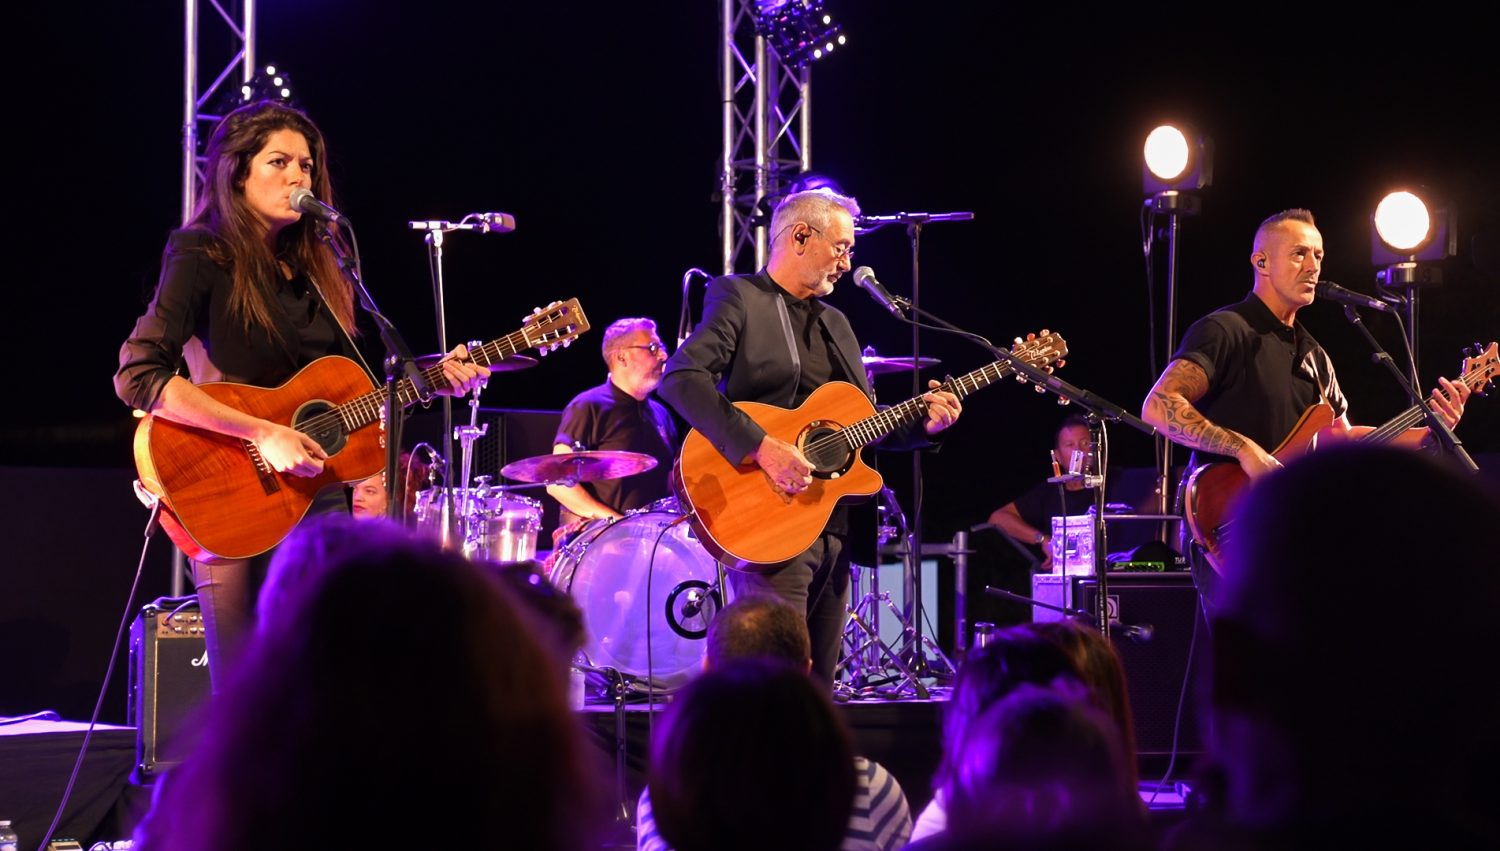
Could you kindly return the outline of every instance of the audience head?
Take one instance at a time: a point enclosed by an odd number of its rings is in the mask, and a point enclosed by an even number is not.
[[[1120,658],[1112,643],[1095,628],[1072,620],[1033,623],[1028,626],[1040,636],[1058,646],[1072,661],[1080,677],[1098,707],[1110,715],[1118,727],[1131,776],[1130,787],[1136,788],[1135,765],[1136,752],[1134,726],[1125,674]]]
[[[1315,453],[1256,483],[1240,509],[1228,547],[1220,608],[1213,622],[1212,747],[1224,779],[1226,815],[1235,825],[1274,832],[1311,826],[1349,828],[1376,811],[1380,830],[1418,821],[1436,844],[1500,842],[1500,811],[1494,807],[1492,769],[1500,754],[1500,708],[1485,681],[1494,664],[1493,642],[1481,639],[1500,604],[1500,574],[1495,570],[1500,530],[1500,500],[1474,476],[1459,473],[1417,453],[1378,448],[1336,447]]]
[[[854,756],[850,736],[826,695],[801,668],[773,660],[741,659],[711,669],[691,682],[680,692],[653,735],[648,781],[654,817],[661,836],[676,851],[785,848],[838,849],[845,833],[855,794]]]
[[[599,813],[593,757],[567,704],[564,669],[538,636],[544,627],[489,566],[446,553],[394,526],[334,516],[304,525],[277,555],[261,600],[271,602],[243,663],[211,707],[199,750],[180,767],[162,802],[172,828],[161,836],[163,848],[260,848],[321,837],[353,841],[350,830],[371,830],[394,817],[415,828],[463,832],[462,814],[473,813],[472,832],[504,828],[506,843],[521,847],[587,847]]]
[[[950,700],[945,708],[943,726],[944,752],[934,780],[935,789],[945,784],[960,755],[959,751],[968,725],[989,707],[1025,683],[1044,685],[1063,675],[1078,678],[1081,674],[1070,658],[1054,643],[1044,639],[1026,626],[1006,628],[995,634],[988,645],[970,651],[958,670]]]
[[[776,659],[809,672],[811,668],[811,650],[810,637],[805,618],[795,608],[776,598],[760,595],[737,599],[716,614],[708,629],[705,668],[714,669],[737,659],[754,658]]]
[[[1113,720],[1096,706],[1083,684],[1064,674],[1048,686],[1022,684],[979,714],[967,727],[958,748],[960,755],[944,787],[949,833],[955,837],[972,840],[982,837],[1010,847],[1129,847],[1139,844],[1142,824],[1138,798],[1128,780],[1133,774]]]

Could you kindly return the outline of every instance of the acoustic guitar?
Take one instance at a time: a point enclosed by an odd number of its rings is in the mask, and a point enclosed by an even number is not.
[[[1211,462],[1194,467],[1184,479],[1183,494],[1184,516],[1193,539],[1203,551],[1215,571],[1222,572],[1221,552],[1231,530],[1233,514],[1251,479],[1236,462]],[[1413,406],[1377,428],[1357,427],[1351,435],[1340,435],[1330,431],[1334,421],[1333,410],[1327,403],[1320,403],[1307,409],[1288,435],[1271,454],[1283,464],[1331,440],[1350,439],[1381,443],[1389,441],[1423,422],[1425,416],[1421,407]],[[1497,356],[1497,342],[1482,350],[1476,345],[1463,363],[1459,380],[1480,394],[1495,377],[1500,360]]]
[[[920,396],[878,412],[865,393],[852,384],[835,380],[817,389],[795,410],[751,401],[734,404],[769,434],[799,448],[813,468],[811,486],[794,496],[782,492],[758,465],[729,462],[698,429],[689,431],[677,460],[672,481],[680,499],[691,511],[690,522],[707,551],[726,563],[741,562],[739,569],[756,572],[756,566],[782,563],[808,548],[820,536],[837,502],[846,498],[867,497],[882,488],[882,477],[861,459],[862,448],[927,415],[925,401]],[[1067,345],[1061,335],[1044,330],[1016,343],[1011,350],[1018,360],[1049,373],[1067,355]],[[955,379],[950,378],[941,386],[961,398],[1014,372],[1008,361],[1000,360]]]
[[[380,472],[386,462],[383,417],[389,390],[375,385],[359,365],[345,357],[329,356],[312,362],[279,387],[263,388],[229,382],[204,383],[198,387],[221,403],[254,416],[293,427],[315,439],[328,455],[324,468],[316,477],[302,477],[273,471],[253,442],[147,415],[136,428],[134,454],[141,487],[161,500],[160,522],[172,540],[188,557],[204,562],[252,557],[273,548],[297,525],[321,490],[332,485],[361,481]],[[537,310],[517,332],[470,349],[469,357],[485,367],[529,348],[544,354],[570,343],[590,326],[576,298]],[[409,377],[396,383],[396,397],[403,409],[419,400]],[[421,373],[431,387],[445,384],[440,363]]]

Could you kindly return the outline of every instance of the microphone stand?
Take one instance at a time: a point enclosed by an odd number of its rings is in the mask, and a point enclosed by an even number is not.
[[[923,497],[922,451],[912,452],[912,504],[911,531],[907,546],[905,580],[907,593],[903,615],[914,627],[912,669],[919,675],[929,673],[930,666],[922,646],[923,615],[921,601]],[[916,310],[920,295],[920,250],[922,227],[929,223],[974,220],[974,212],[962,211],[945,213],[898,213],[887,215],[859,216],[854,223],[858,233],[868,233],[890,224],[905,224],[911,247],[912,273],[912,308]],[[914,363],[920,363],[920,325],[912,322],[912,338],[911,355]],[[920,396],[924,391],[920,370],[913,370],[913,397]]]
[[[1383,348],[1365,325],[1356,308],[1351,305],[1344,305],[1345,316],[1362,334],[1374,350],[1372,360],[1383,364],[1390,370],[1395,379],[1416,407],[1420,409],[1425,418],[1431,433],[1447,452],[1451,454],[1470,472],[1478,472],[1479,468],[1463,447],[1461,442],[1438,413],[1428,406],[1391,357]]]
[[[396,519],[404,502],[405,483],[398,470],[404,407],[398,396],[398,382],[403,377],[410,380],[417,400],[425,402],[435,393],[423,374],[405,341],[393,324],[378,308],[363,282],[357,242],[352,226],[347,228],[353,245],[352,252],[336,238],[326,222],[320,220],[316,226],[319,238],[331,248],[342,272],[357,294],[362,308],[373,318],[386,351],[384,362],[386,392],[382,416],[386,450],[385,479],[388,495],[387,516]]]
[[[1106,421],[1127,424],[1150,436],[1157,436],[1156,430],[1138,417],[1092,392],[1077,387],[1025,362],[1008,350],[995,346],[982,336],[966,331],[918,307],[904,298],[892,296],[898,307],[906,308],[939,326],[935,329],[950,332],[981,345],[999,359],[1005,361],[1015,373],[1068,401],[1080,405],[1089,411],[1088,422],[1099,461],[1095,476],[1085,476],[1085,486],[1095,487],[1095,542],[1093,560],[1098,591],[1096,624],[1102,635],[1108,638],[1110,629],[1108,613],[1105,515],[1106,503],[1104,472],[1108,456]],[[912,325],[921,324],[907,318]]]
[[[429,266],[433,284],[438,352],[444,354],[448,353],[443,270],[443,246],[446,233],[457,231],[502,232],[476,214],[470,214],[457,223],[441,220],[409,221],[409,228],[425,232],[424,242],[429,246]],[[440,511],[440,542],[445,549],[449,547],[454,521],[455,500],[458,492],[468,493],[469,481],[459,481],[456,489],[451,477],[444,477],[445,494]],[[452,458],[456,434],[452,423],[452,396],[444,395],[441,402],[442,416],[442,445],[444,458]],[[464,474],[469,473],[465,463]],[[477,404],[478,392],[473,399]]]
[[[692,277],[697,274],[711,280],[711,276],[703,270],[693,266],[684,273],[681,283],[681,304],[677,340],[677,345],[679,349],[692,331],[690,300],[690,288]]]

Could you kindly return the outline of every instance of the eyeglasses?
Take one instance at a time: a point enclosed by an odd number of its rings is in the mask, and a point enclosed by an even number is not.
[[[645,349],[653,355],[666,351],[665,345],[660,342],[653,342],[649,344],[640,344],[623,346],[623,348],[632,348]]]
[[[848,259],[851,263],[854,256],[854,249],[852,245],[836,244],[829,243],[833,250],[835,259]],[[775,234],[771,241],[774,243],[779,236],[787,230],[795,226],[795,221],[793,224],[787,225]],[[810,225],[805,225],[808,229],[827,239],[822,230]]]
[[[836,259],[846,259],[852,262],[854,255],[854,251],[853,246],[849,245],[829,243]],[[826,240],[826,237],[821,230],[808,224],[809,229],[821,236]]]

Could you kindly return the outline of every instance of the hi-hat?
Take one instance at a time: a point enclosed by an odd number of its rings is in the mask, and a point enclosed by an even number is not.
[[[582,482],[621,478],[649,470],[657,465],[656,458],[642,453],[623,451],[595,450],[535,456],[515,461],[502,468],[501,475],[507,478],[528,483],[545,483]]]
[[[927,368],[939,364],[940,360],[936,358],[926,357],[913,358],[909,357],[887,357],[872,355],[865,355],[861,359],[867,372],[873,375],[879,375]]]
[[[494,362],[488,365],[488,369],[492,372],[506,372],[527,369],[538,365],[538,359],[533,357],[521,354],[516,354],[502,360]],[[436,365],[449,355],[445,353],[416,356],[417,367],[424,370]]]

